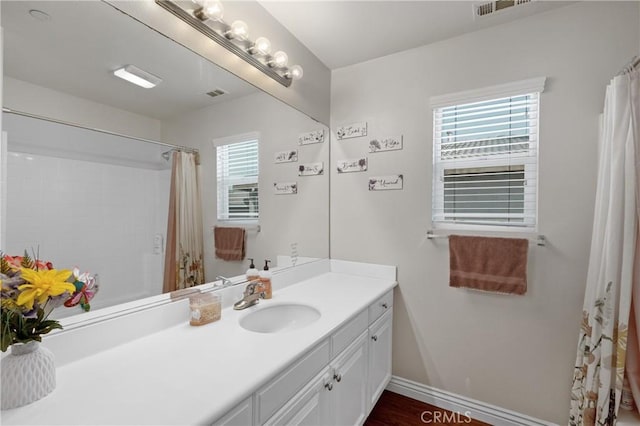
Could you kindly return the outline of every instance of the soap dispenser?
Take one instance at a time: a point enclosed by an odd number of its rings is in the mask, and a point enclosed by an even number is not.
[[[264,270],[259,272],[262,290],[265,295],[265,299],[272,299],[272,281],[271,283],[272,274],[269,270],[268,264],[272,261],[268,260],[265,260]]]
[[[248,282],[259,280],[260,278],[260,271],[255,267],[254,263],[254,259],[250,258],[247,259],[251,262],[249,268],[246,273],[246,278]]]

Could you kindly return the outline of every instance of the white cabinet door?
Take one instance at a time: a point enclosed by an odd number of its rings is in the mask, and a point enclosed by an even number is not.
[[[331,363],[333,372],[332,409],[333,420],[330,424],[340,426],[345,425],[360,425],[365,421],[367,414],[367,369],[368,355],[367,332],[365,331],[340,355]]]
[[[273,426],[325,426],[331,424],[331,418],[329,417],[331,412],[331,394],[330,390],[333,386],[329,367],[327,367],[319,374],[272,417],[264,425]]]
[[[253,398],[249,397],[231,410],[220,419],[215,422],[213,426],[248,426],[253,424]]]
[[[391,377],[392,349],[392,318],[393,310],[391,309],[375,322],[369,329],[369,357],[368,400],[368,410],[372,409],[375,404],[387,385]]]
[[[325,339],[323,342],[301,357],[286,369],[278,374],[274,379],[256,392],[256,423],[263,424],[272,417],[284,406],[298,395],[307,384],[313,381],[315,377],[329,365],[330,361],[330,344],[329,339]]]

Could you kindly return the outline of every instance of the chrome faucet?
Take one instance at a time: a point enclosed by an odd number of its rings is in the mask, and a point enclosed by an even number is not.
[[[222,283],[221,287],[224,288],[233,285],[233,282],[229,279],[225,277],[221,276],[216,276],[215,280],[221,280],[222,282]]]
[[[242,299],[234,304],[234,310],[242,310],[254,305],[258,303],[260,298],[265,298],[265,292],[259,291],[260,281],[251,281],[247,286],[244,292],[243,299]]]

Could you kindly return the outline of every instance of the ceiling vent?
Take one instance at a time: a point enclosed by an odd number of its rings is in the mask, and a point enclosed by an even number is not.
[[[226,94],[227,92],[223,90],[218,88],[219,89],[215,89],[209,92],[207,92],[207,95],[214,97],[220,96]]]
[[[518,6],[532,2],[534,0],[498,0],[494,1],[490,1],[481,3],[474,4],[473,7],[474,18],[479,17],[486,16],[502,10],[504,10],[516,6]]]

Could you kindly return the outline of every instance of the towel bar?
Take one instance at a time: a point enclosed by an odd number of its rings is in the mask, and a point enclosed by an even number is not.
[[[525,238],[527,239],[532,243],[534,243],[539,246],[546,246],[546,238],[544,235],[540,234],[538,235],[533,237]],[[439,239],[448,238],[449,234],[435,234],[432,230],[428,230],[426,235],[427,239]]]
[[[255,230],[258,233],[262,232],[261,231],[261,226],[259,225],[255,225],[243,226],[239,225],[238,227],[243,228],[247,231]],[[212,233],[214,230],[215,226],[212,226],[211,229]],[[226,225],[216,225],[219,226],[228,226]]]

